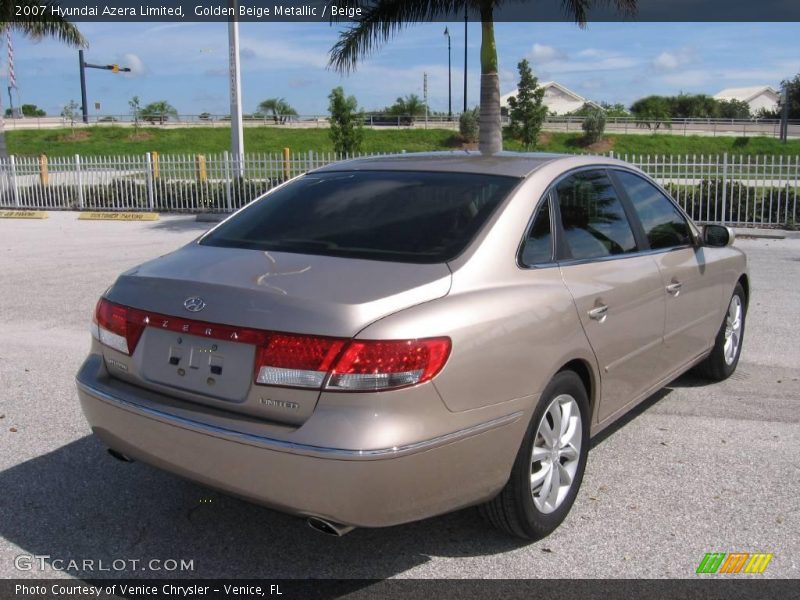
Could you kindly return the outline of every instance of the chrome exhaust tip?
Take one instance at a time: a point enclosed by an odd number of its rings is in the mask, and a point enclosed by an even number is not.
[[[135,460],[113,449],[109,448],[108,447],[107,451],[109,455],[118,460],[125,463],[131,463]]]
[[[332,522],[319,517],[309,517],[306,522],[314,530],[324,534],[337,537],[341,537],[353,530],[355,527]]]

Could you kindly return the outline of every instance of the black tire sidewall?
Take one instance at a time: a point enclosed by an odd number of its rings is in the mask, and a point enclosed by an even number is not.
[[[515,479],[515,501],[522,526],[528,535],[534,538],[544,537],[557,528],[570,511],[580,487],[586,464],[589,442],[589,404],[586,390],[579,376],[572,371],[561,371],[553,378],[543,392],[535,410],[516,460],[512,477]],[[582,423],[582,438],[578,469],[570,491],[560,506],[552,513],[544,514],[535,507],[530,489],[530,458],[537,428],[546,409],[555,397],[562,394],[570,394],[577,402],[580,410]]]

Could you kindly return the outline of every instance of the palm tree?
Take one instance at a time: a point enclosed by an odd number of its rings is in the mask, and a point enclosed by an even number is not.
[[[330,65],[339,72],[346,73],[354,69],[360,59],[370,54],[406,25],[452,16],[470,10],[478,13],[482,23],[481,57],[480,124],[479,149],[485,153],[494,153],[502,150],[502,133],[500,113],[500,97],[497,53],[495,41],[493,16],[495,9],[507,3],[531,3],[535,0],[377,0],[362,9],[363,18],[344,30],[330,52]],[[568,15],[581,27],[586,26],[588,9],[598,5],[614,5],[624,16],[635,13],[638,0],[557,0]]]
[[[283,98],[270,98],[263,101],[258,105],[257,114],[264,115],[271,115],[275,124],[284,123],[289,116],[297,116],[296,110]]]
[[[36,0],[17,0],[13,2],[1,2],[0,7],[0,35],[9,30],[15,31],[37,40],[47,37],[54,38],[73,47],[88,47],[87,41],[74,24],[52,14],[51,8],[57,6],[57,2]],[[7,156],[2,120],[0,120],[0,158],[6,158]],[[33,9],[27,13],[41,13],[41,5],[47,9],[38,16],[29,16],[21,17],[17,16],[17,7],[21,7],[20,13],[24,13],[26,7]]]

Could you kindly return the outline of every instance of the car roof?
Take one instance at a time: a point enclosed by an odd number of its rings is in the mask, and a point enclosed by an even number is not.
[[[379,170],[420,171],[489,174],[523,178],[545,165],[557,160],[578,158],[574,155],[553,153],[537,153],[503,152],[489,155],[474,151],[451,151],[445,152],[405,153],[401,154],[373,156],[353,159],[332,163],[315,170],[313,172],[329,172]],[[594,157],[597,163],[614,162],[600,157]]]

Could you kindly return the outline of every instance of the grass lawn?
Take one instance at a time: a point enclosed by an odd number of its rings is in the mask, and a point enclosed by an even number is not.
[[[7,131],[5,135],[9,154],[62,156],[77,154],[94,156],[142,154],[151,151],[167,154],[207,154],[221,152],[230,148],[230,129],[205,127],[172,129],[140,128],[137,135],[131,128],[110,126],[75,130],[74,134],[68,129]],[[773,138],[746,138],[673,135],[669,134],[609,135],[598,145],[587,148],[578,133],[545,133],[537,150],[571,153],[593,151],[601,154],[611,150],[619,154],[705,154],[800,155],[800,140],[790,140],[786,145]],[[455,132],[441,129],[387,129],[365,129],[364,152],[385,152],[447,150],[462,147]],[[248,152],[281,152],[285,146],[293,152],[329,152],[333,150],[327,129],[285,129],[269,127],[245,128],[245,147]],[[505,148],[509,150],[521,150],[520,144],[507,138]]]

